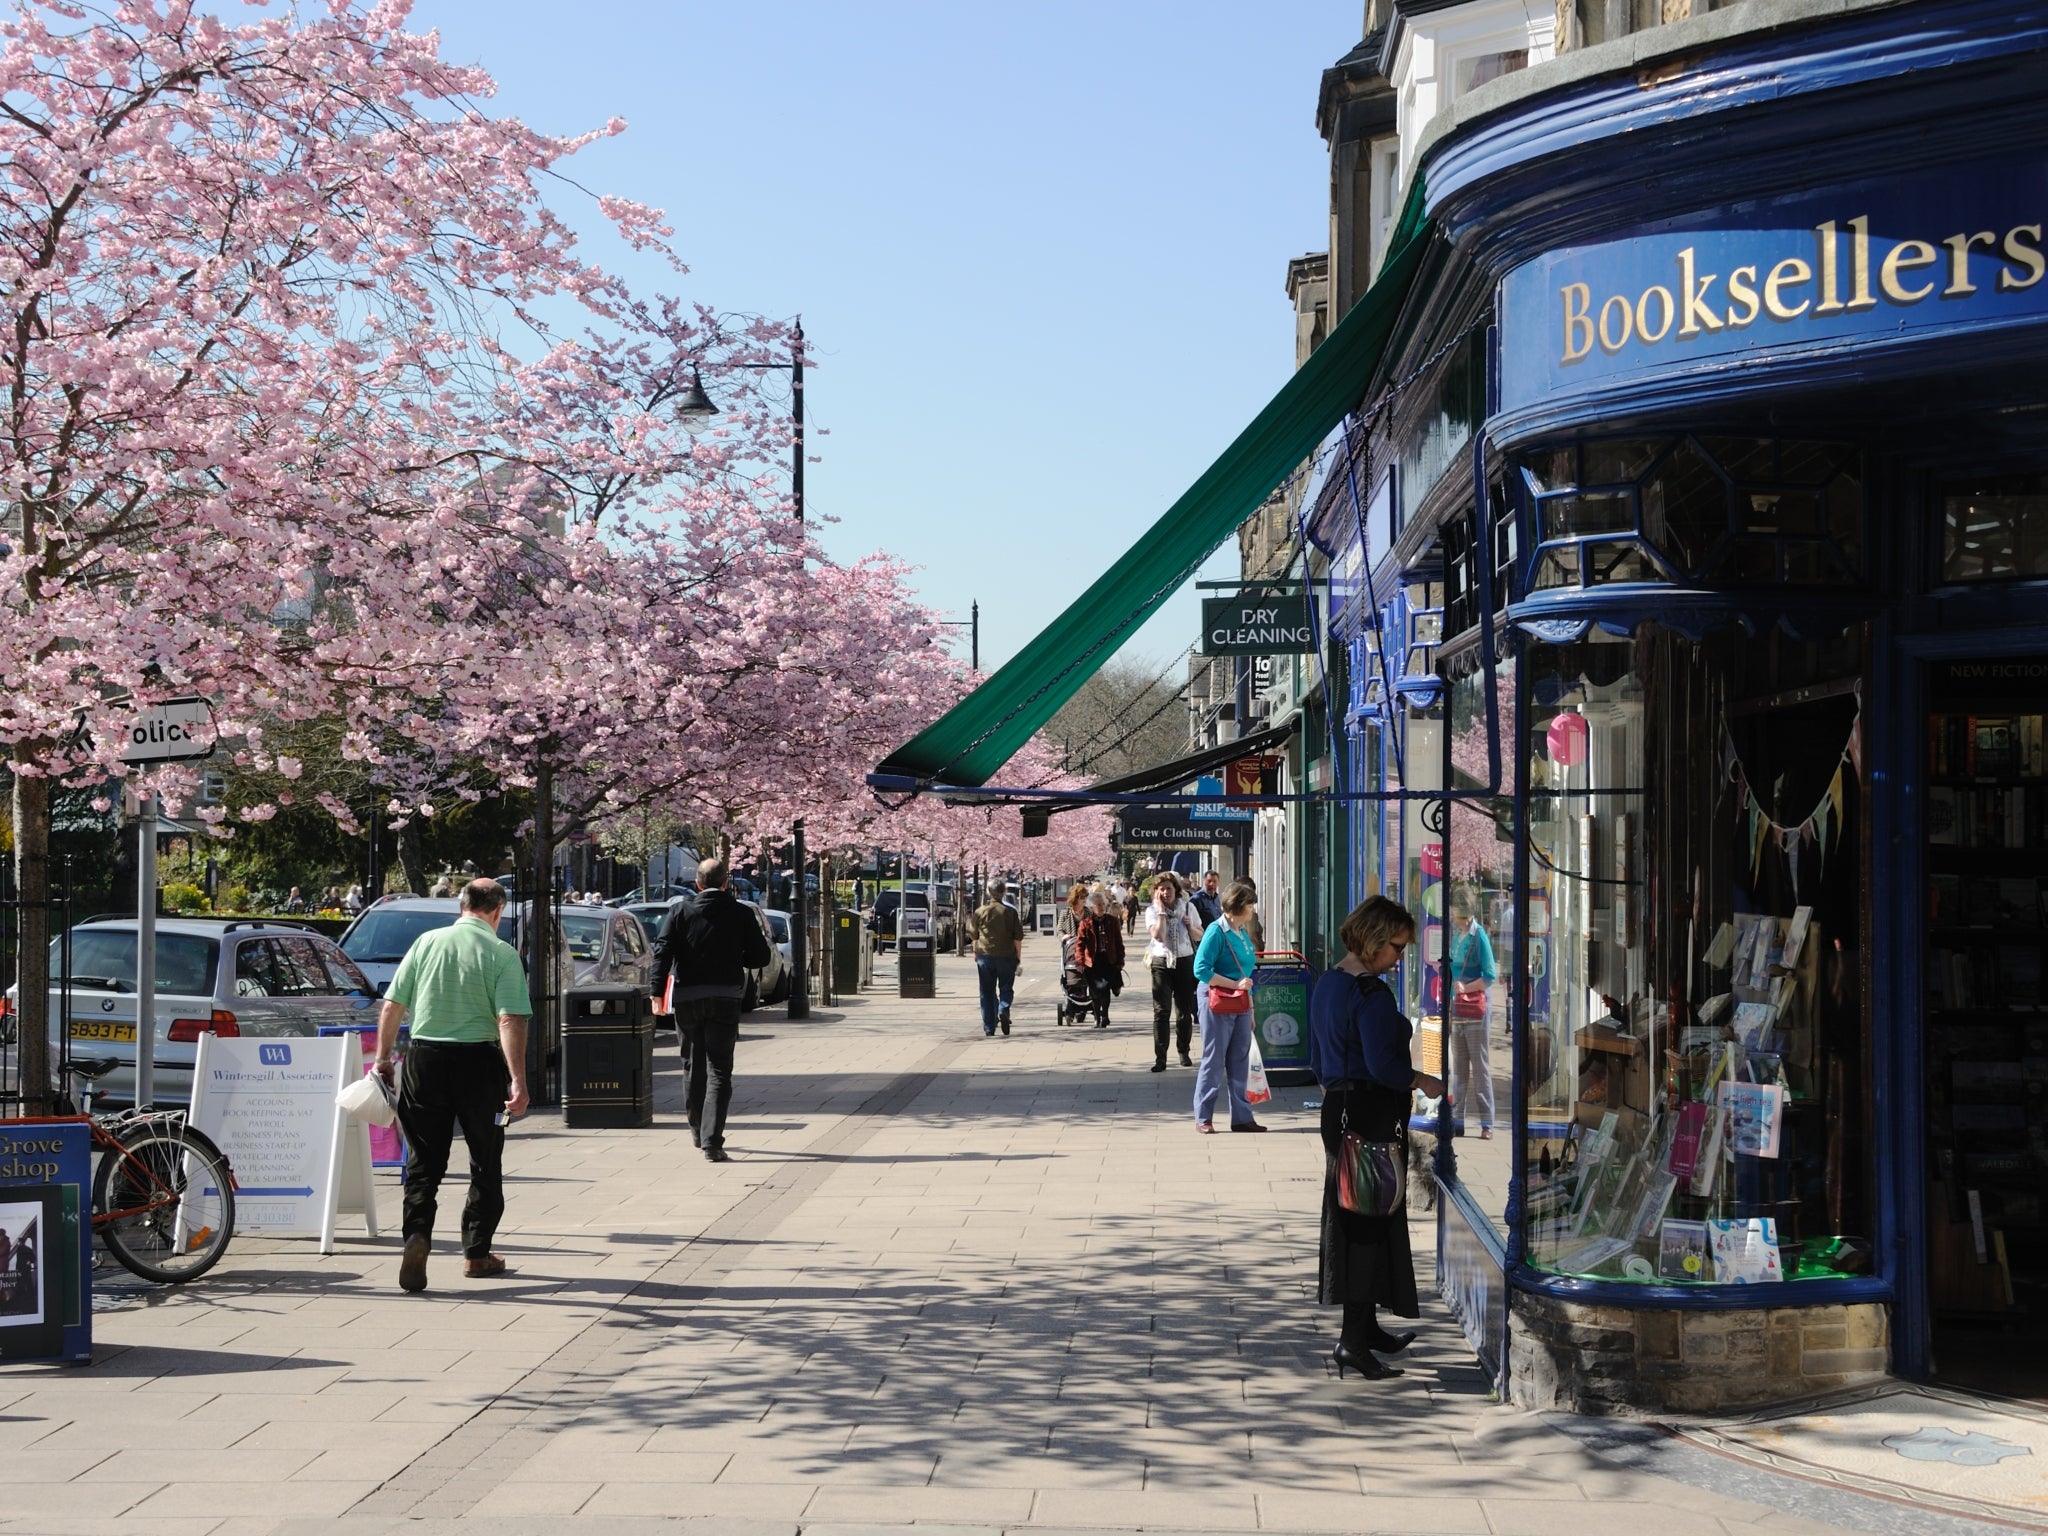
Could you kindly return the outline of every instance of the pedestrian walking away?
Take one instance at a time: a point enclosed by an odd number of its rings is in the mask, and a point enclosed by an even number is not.
[[[1203,874],[1201,887],[1192,894],[1190,901],[1204,931],[1222,920],[1222,906],[1219,891],[1219,877],[1216,871],[1210,870]]]
[[[397,1094],[397,1115],[407,1143],[399,1285],[409,1293],[424,1290],[439,1189],[446,1172],[455,1130],[460,1126],[470,1159],[470,1187],[461,1218],[466,1277],[483,1278],[507,1273],[508,1265],[491,1247],[504,1211],[502,1161],[506,1123],[527,1108],[526,1038],[532,1007],[520,956],[496,931],[506,900],[504,889],[491,879],[476,879],[463,886],[456,923],[420,935],[401,960],[381,1006],[373,1068],[390,1085],[400,1025],[411,1015],[410,1035]]]
[[[1177,1031],[1179,1059],[1183,1066],[1195,1065],[1190,1053],[1196,1012],[1194,954],[1203,933],[1190,904],[1183,899],[1177,877],[1164,871],[1154,879],[1151,904],[1146,915],[1148,939],[1146,956],[1151,978],[1153,1006],[1155,1073],[1166,1071],[1172,1034]]]
[[[1123,901],[1126,934],[1135,935],[1141,904],[1136,887],[1132,886],[1126,890]]]
[[[1111,1000],[1122,991],[1125,956],[1120,915],[1112,912],[1107,893],[1097,887],[1090,899],[1090,910],[1082,920],[1075,948],[1079,963],[1087,977],[1091,1005],[1098,1028],[1108,1028]]]
[[[1449,1012],[1449,1081],[1454,1134],[1466,1134],[1469,1112],[1477,1110],[1480,1139],[1492,1139],[1495,1117],[1494,1087],[1490,1065],[1491,987],[1497,978],[1497,963],[1489,935],[1475,915],[1471,895],[1461,893],[1453,898],[1451,931],[1454,935],[1448,958],[1453,987]]]
[[[1387,1332],[1375,1312],[1382,1307],[1406,1319],[1420,1315],[1405,1206],[1384,1217],[1345,1210],[1339,1200],[1337,1158],[1347,1130],[1367,1142],[1404,1148],[1415,1089],[1433,1097],[1443,1092],[1442,1081],[1413,1067],[1409,1053],[1412,1029],[1382,975],[1398,966],[1417,929],[1411,913],[1386,897],[1374,896],[1357,906],[1339,930],[1346,956],[1316,982],[1309,1006],[1310,1066],[1323,1090],[1320,1128],[1327,1156],[1320,1225],[1318,1301],[1343,1308],[1340,1339],[1331,1356],[1341,1377],[1347,1366],[1372,1380],[1402,1374],[1373,1353],[1397,1353],[1415,1338],[1413,1331]]]
[[[673,902],[656,951],[655,994],[672,1009],[687,1071],[686,1108],[694,1142],[711,1162],[726,1162],[725,1129],[733,1088],[733,1071],[746,973],[769,964],[769,945],[759,920],[730,893],[728,866],[713,857],[698,864],[698,889]]]
[[[1232,1132],[1263,1132],[1267,1128],[1255,1120],[1247,1095],[1252,1031],[1251,993],[1256,957],[1248,931],[1257,900],[1249,882],[1235,882],[1222,897],[1223,920],[1205,931],[1193,963],[1203,1040],[1201,1066],[1196,1079],[1193,1107],[1197,1131],[1213,1133],[1213,1109],[1218,1095],[1227,1088]]]
[[[1022,919],[1009,900],[1010,888],[1006,882],[994,882],[988,902],[970,916],[978,978],[983,1035],[1009,1034],[1014,988],[1024,934]]]

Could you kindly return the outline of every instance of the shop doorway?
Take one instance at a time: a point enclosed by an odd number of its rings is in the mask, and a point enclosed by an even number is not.
[[[2044,948],[2048,938],[2048,655],[1950,659],[1927,663],[1922,758],[1922,863],[1926,882],[1923,962],[1927,1173],[1927,1269],[1934,1373],[1945,1383],[2048,1401],[2048,994],[2043,991]]]

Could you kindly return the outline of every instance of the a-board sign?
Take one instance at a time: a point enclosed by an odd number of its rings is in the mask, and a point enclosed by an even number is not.
[[[211,757],[217,736],[212,708],[206,700],[194,697],[170,700],[152,708],[138,711],[129,719],[121,757],[127,763],[149,763]]]
[[[0,1122],[0,1362],[91,1359],[91,1132],[85,1119]]]
[[[323,1251],[331,1247],[336,1211],[362,1211],[374,1236],[376,1225],[369,1183],[369,1147],[362,1128],[337,1105],[338,1092],[360,1074],[360,1046],[347,1037],[306,1038],[220,1037],[208,1033],[200,1035],[190,1112],[192,1124],[212,1138],[228,1158],[236,1177],[236,1226],[238,1231],[321,1236]]]

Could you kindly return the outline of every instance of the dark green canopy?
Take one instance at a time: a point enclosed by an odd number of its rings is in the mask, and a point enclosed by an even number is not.
[[[878,766],[877,775],[974,787],[985,783],[1042,726],[1287,478],[1360,401],[1386,349],[1431,233],[1417,177],[1376,281],[1247,428],[1150,529],[1061,615],[975,691]]]

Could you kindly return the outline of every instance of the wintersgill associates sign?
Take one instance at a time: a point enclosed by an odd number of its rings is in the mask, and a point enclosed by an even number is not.
[[[1242,655],[1309,654],[1317,650],[1307,597],[1249,593],[1227,598],[1204,599],[1200,653],[1207,655]]]

